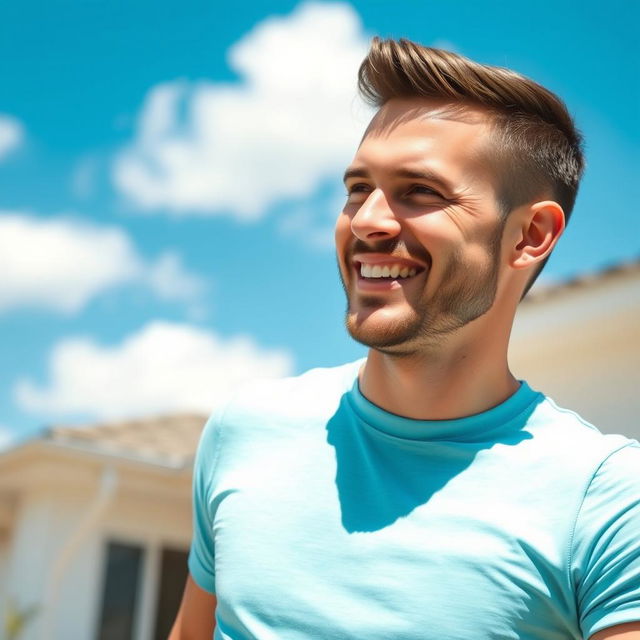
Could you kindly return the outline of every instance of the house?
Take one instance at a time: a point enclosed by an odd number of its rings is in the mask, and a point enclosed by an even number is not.
[[[186,559],[190,537],[190,488],[193,457],[205,416],[182,415],[72,428],[55,426],[38,438],[0,454],[0,591],[23,607],[36,604],[40,609],[24,633],[23,640],[153,640],[166,638],[180,598],[186,572]],[[640,354],[640,261],[535,292],[521,304],[513,334],[510,359],[513,372],[553,397],[560,404],[574,408],[606,432],[619,432],[640,440],[638,377]]]
[[[177,609],[186,576],[186,559],[191,533],[190,512],[191,466],[205,416],[182,415],[77,428],[53,427],[36,439],[0,455],[0,590],[23,608],[37,604],[37,614],[26,628],[23,639],[110,640],[166,638]]]

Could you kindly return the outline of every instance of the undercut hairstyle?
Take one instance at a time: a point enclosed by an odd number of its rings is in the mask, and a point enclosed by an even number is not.
[[[495,170],[498,206],[504,219],[514,208],[539,199],[552,199],[562,207],[567,223],[571,215],[585,163],[582,148],[582,138],[562,100],[541,85],[509,69],[481,64],[449,51],[426,47],[405,39],[398,40],[374,38],[369,52],[358,71],[358,88],[364,100],[379,108],[393,98],[420,98],[441,100],[455,107],[467,105],[484,108],[488,113],[493,130],[492,143],[486,157]],[[544,262],[526,285],[525,295],[543,268]]]

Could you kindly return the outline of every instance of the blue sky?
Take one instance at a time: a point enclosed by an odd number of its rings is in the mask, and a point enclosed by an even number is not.
[[[544,275],[551,282],[634,258],[639,254],[638,182],[640,50],[635,32],[640,6],[635,0],[537,2],[534,9],[513,2],[363,2],[341,3],[251,2],[224,4],[192,0],[179,2],[145,1],[39,2],[24,0],[0,5],[0,237],[0,441],[24,436],[52,423],[72,423],[185,410],[209,411],[246,375],[280,375],[352,360],[365,352],[347,337],[342,324],[344,305],[332,248],[332,226],[344,196],[341,178],[369,113],[355,98],[355,71],[372,35],[403,37],[451,49],[485,63],[508,66],[551,88],[565,99],[586,139],[588,167],[571,223]]]

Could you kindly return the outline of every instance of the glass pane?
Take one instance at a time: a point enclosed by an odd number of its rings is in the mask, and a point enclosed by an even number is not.
[[[143,552],[141,547],[112,542],[108,544],[104,580],[101,617],[97,636],[98,640],[131,640],[133,636],[137,594],[138,594]]]
[[[181,600],[188,571],[187,564],[188,551],[170,549],[164,548],[162,552],[161,567],[161,575],[156,609],[155,640],[165,640],[168,636],[176,616]]]

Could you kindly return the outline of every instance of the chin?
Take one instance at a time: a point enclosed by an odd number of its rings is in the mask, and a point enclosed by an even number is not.
[[[421,333],[422,328],[420,318],[413,314],[392,314],[385,310],[372,310],[365,309],[355,311],[350,309],[346,318],[346,328],[352,338],[358,342],[368,347],[383,351],[389,349],[396,352],[415,340]]]

